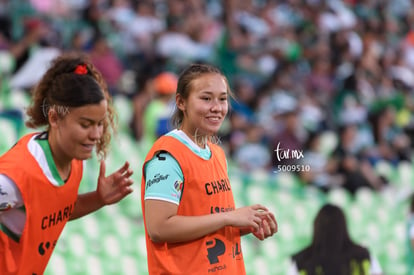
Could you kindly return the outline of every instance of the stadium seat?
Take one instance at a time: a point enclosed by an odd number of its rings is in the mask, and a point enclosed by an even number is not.
[[[48,265],[45,271],[45,275],[50,275],[56,274],[63,275],[70,275],[72,274],[68,273],[67,260],[61,253],[57,252],[55,252],[52,256]]]
[[[126,97],[121,95],[117,95],[113,97],[113,102],[114,106],[118,113],[119,125],[123,131],[128,131],[129,125],[130,120],[133,112],[132,107],[132,101]]]
[[[399,178],[398,176],[398,180],[396,180],[392,183],[394,184],[398,187],[408,187],[412,189],[414,187],[413,176],[413,166],[411,163],[405,162],[400,162],[397,167]]]
[[[13,121],[5,118],[0,117],[0,127],[1,131],[0,146],[0,150],[1,154],[8,150],[8,149],[12,147],[17,140],[17,135],[15,126],[13,123]]]
[[[102,263],[103,262],[101,258],[97,255],[88,255],[85,261],[85,265],[84,270],[85,268],[85,273],[90,274],[103,275],[108,274],[110,274],[105,272],[105,269]]]
[[[347,208],[351,202],[352,199],[350,194],[346,189],[342,188],[335,188],[331,190],[330,191],[327,195],[327,201],[331,203],[337,205],[343,209]]]
[[[10,91],[9,99],[10,103],[9,104],[14,108],[20,110],[25,110],[29,105],[31,100],[30,95],[29,93],[24,90],[17,89]]]

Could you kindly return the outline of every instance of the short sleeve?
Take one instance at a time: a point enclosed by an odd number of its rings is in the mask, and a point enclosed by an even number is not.
[[[145,191],[144,200],[153,199],[167,201],[178,205],[180,201],[182,192],[184,179],[182,171],[177,161],[167,152],[159,152],[146,164],[144,169],[145,175]]]
[[[13,208],[17,208],[23,206],[23,200],[20,192],[15,183],[9,178],[5,175],[4,174],[0,174],[0,215],[6,211],[11,209]]]

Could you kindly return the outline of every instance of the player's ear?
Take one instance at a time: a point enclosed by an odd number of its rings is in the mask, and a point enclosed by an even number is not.
[[[57,112],[54,108],[50,108],[48,111],[48,120],[51,127],[55,127],[56,126],[59,119],[58,113]]]
[[[182,95],[177,93],[176,96],[176,105],[178,109],[184,112],[185,110],[186,100],[185,102],[184,98],[181,96]]]

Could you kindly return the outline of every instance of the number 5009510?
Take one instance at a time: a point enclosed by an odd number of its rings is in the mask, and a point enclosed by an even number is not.
[[[310,171],[310,165],[302,165],[296,164],[298,165],[277,165],[275,172],[275,173],[280,172],[305,172]]]

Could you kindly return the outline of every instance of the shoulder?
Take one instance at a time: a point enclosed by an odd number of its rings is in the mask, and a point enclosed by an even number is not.
[[[19,138],[16,142],[5,154],[12,152],[10,151],[14,151],[17,149],[21,150],[21,146],[23,146],[26,148],[28,147],[26,145],[36,136],[40,134],[38,133],[29,133],[31,134],[27,134]]]
[[[311,249],[312,248],[308,247],[306,248],[305,248],[292,255],[292,260],[297,263],[303,261],[304,259],[308,259],[311,258]]]
[[[174,148],[174,146],[181,144],[185,145],[184,144],[181,140],[174,136],[170,135],[163,135],[154,142],[153,147],[154,148],[160,148],[158,147],[165,148],[170,148],[170,147]]]
[[[181,169],[179,164],[177,161],[169,152],[160,150],[162,151],[160,151],[156,152],[150,160],[144,164],[144,170],[145,174],[151,173],[151,171],[157,172],[158,171],[175,171],[179,173],[181,172]]]
[[[357,244],[356,244],[354,248],[354,253],[357,258],[362,260],[363,259],[368,259],[370,258],[370,254],[369,250],[365,247],[361,245]]]
[[[191,147],[188,143],[188,141],[185,136],[182,135],[179,130],[174,130],[157,139],[154,143],[151,149],[150,154],[151,159],[155,153],[161,151],[165,151],[169,152],[172,156],[176,157],[182,154],[188,154],[189,149],[191,152]]]
[[[174,159],[174,158],[169,152],[164,150],[160,150],[160,151],[155,152],[153,156],[148,162],[146,165],[147,167],[150,166],[161,166],[170,165],[178,162]]]

